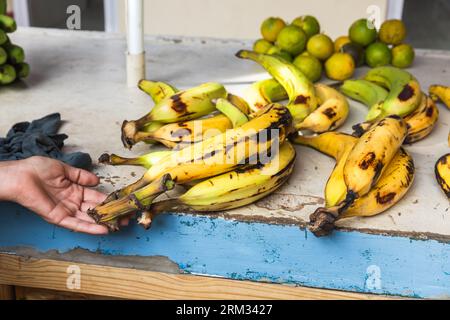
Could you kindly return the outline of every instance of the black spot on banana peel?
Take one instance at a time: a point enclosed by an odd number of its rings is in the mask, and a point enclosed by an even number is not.
[[[450,157],[450,153],[448,153],[440,158],[436,163],[435,168],[435,174],[438,184],[449,200],[450,198],[450,162],[449,164]]]
[[[380,193],[377,193],[376,197],[376,201],[380,204],[384,204],[388,203],[394,199],[396,195],[396,193],[394,192],[392,192],[385,195],[380,195]]]
[[[326,109],[323,112],[323,114],[327,116],[330,119],[334,118],[336,116],[336,112],[331,107]]]
[[[372,166],[374,161],[376,157],[374,153],[373,152],[369,152],[364,158],[363,157],[360,163],[359,162],[359,167],[364,170],[366,170],[371,166]]]
[[[182,114],[186,113],[188,107],[186,103],[182,101],[181,94],[179,93],[174,95],[170,98],[172,101],[171,108],[177,112],[178,113]]]
[[[408,84],[406,84],[403,89],[399,94],[398,97],[400,101],[406,101],[412,98],[415,93],[414,89]]]

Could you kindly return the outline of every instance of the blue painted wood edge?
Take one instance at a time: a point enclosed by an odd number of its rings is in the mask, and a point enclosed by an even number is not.
[[[53,249],[64,252],[78,247],[111,255],[165,256],[179,265],[182,270],[188,273],[219,276],[234,279],[254,280],[332,289],[405,296],[419,298],[450,298],[450,245],[432,240],[424,241],[405,238],[366,234],[357,232],[336,232],[329,237],[317,238],[308,231],[294,226],[241,222],[219,218],[179,215],[166,215],[157,217],[148,231],[134,224],[117,233],[101,237],[74,233],[48,224],[37,216],[14,204],[2,203],[0,207],[0,247],[29,246],[43,252]]]

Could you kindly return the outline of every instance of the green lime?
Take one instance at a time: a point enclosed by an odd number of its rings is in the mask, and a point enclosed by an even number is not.
[[[333,42],[327,35],[323,34],[318,34],[313,36],[308,40],[307,47],[307,51],[313,56],[319,59],[320,60],[325,60],[329,58],[333,53],[334,51],[334,46]]]
[[[261,26],[260,30],[262,35],[264,39],[272,43],[276,41],[277,37],[280,32],[286,25],[284,21],[280,18],[276,17],[272,17],[265,19]]]
[[[406,28],[404,24],[401,20],[393,19],[391,20],[387,20],[381,25],[379,33],[379,37],[381,42],[388,44],[397,45],[403,42],[406,36]]]
[[[5,44],[8,40],[8,36],[7,35],[4,31],[0,29],[0,45],[1,45]]]
[[[0,49],[0,65],[2,65],[7,61],[8,57],[7,53],[1,46]]]
[[[254,51],[258,53],[267,53],[267,51],[274,45],[268,41],[264,39],[258,39],[258,40],[254,42],[253,48],[253,52]]]
[[[365,53],[365,60],[368,65],[373,68],[382,66],[390,64],[392,59],[392,54],[390,48],[385,44],[380,42],[376,42],[368,46]]]
[[[336,38],[334,42],[334,46],[335,52],[339,52],[342,47],[346,44],[351,42],[350,38],[347,36],[341,36],[337,38]]]
[[[359,19],[352,24],[349,30],[349,37],[351,41],[361,45],[365,47],[366,46],[372,43],[376,40],[377,36],[377,32],[375,26],[366,19]]]
[[[28,63],[23,62],[14,66],[16,71],[17,77],[20,78],[25,78],[29,75],[30,71],[30,67]]]
[[[272,46],[267,52],[267,54],[272,55],[283,58],[285,60],[289,62],[292,62],[292,56],[287,52],[283,50],[276,46]]]
[[[300,27],[305,33],[307,37],[308,38],[320,32],[320,25],[318,21],[315,17],[308,15],[304,16],[298,17],[293,20],[291,24]]]
[[[315,82],[319,80],[320,80],[322,73],[322,63],[316,58],[310,55],[306,56],[301,54],[301,55],[297,56],[293,62],[293,64],[297,66],[305,75],[310,81]]]
[[[406,68],[410,66],[413,62],[415,57],[415,53],[413,47],[407,44],[401,44],[397,46],[395,46],[392,50],[392,65],[399,68]]]
[[[355,64],[353,58],[349,54],[345,53],[334,53],[325,63],[325,69],[327,77],[334,80],[342,81],[348,79],[353,75],[355,68]]]
[[[304,51],[306,43],[306,35],[303,30],[299,27],[294,25],[290,25],[282,29],[278,36],[276,41],[276,45],[281,49],[286,51],[292,55],[295,56],[299,54]]]

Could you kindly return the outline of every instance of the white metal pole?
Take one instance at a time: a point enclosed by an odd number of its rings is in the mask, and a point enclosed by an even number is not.
[[[145,58],[143,21],[144,23],[143,14],[143,0],[127,0],[127,37],[128,41],[127,64],[127,82],[129,87],[135,87],[139,81],[145,77]]]

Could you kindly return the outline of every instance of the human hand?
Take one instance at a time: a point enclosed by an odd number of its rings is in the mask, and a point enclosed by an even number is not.
[[[8,200],[14,201],[31,210],[50,223],[79,232],[94,234],[108,234],[107,227],[96,224],[92,218],[87,215],[87,210],[94,207],[106,198],[105,194],[89,188],[98,185],[99,179],[96,175],[84,170],[72,167],[59,161],[43,157],[32,157],[24,160],[12,161],[7,177],[9,189],[13,191]]]

